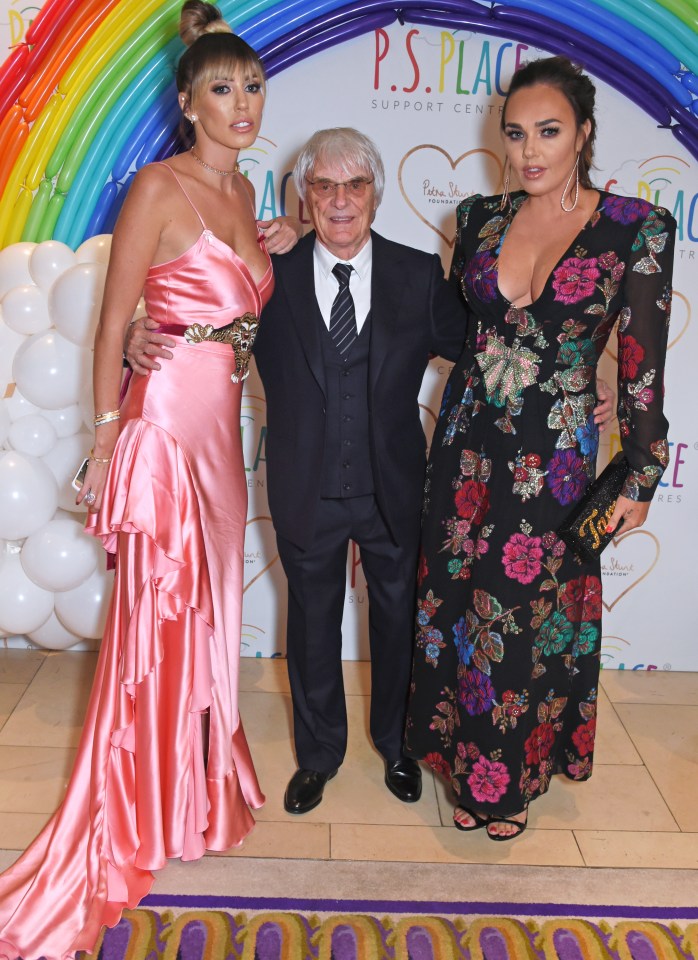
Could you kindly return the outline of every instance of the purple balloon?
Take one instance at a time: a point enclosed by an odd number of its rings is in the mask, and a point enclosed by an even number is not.
[[[680,124],[690,130],[693,136],[698,137],[698,119],[691,113],[675,105],[671,105],[670,110],[671,116]]]
[[[297,62],[320,51],[375,29],[386,26],[396,21],[397,17],[394,11],[390,10],[380,13],[376,13],[343,23],[338,30],[317,34],[275,56],[267,57],[263,51],[259,51],[264,62],[266,71],[270,77]],[[350,12],[350,8],[344,8],[345,16]]]
[[[676,138],[688,151],[695,159],[698,159],[698,137],[694,136],[691,131],[684,127],[683,124],[677,124],[671,127],[671,131]]]

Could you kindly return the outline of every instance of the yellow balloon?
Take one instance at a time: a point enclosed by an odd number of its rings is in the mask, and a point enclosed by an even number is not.
[[[46,151],[44,145],[51,132],[51,124],[58,115],[62,99],[58,94],[54,94],[34,124],[13,168],[0,198],[0,248],[7,246],[6,235],[15,214],[15,208],[21,188],[25,186],[32,190],[39,186],[41,179],[41,171],[45,165]],[[24,219],[18,226],[21,232],[24,227]]]
[[[6,244],[8,246],[21,240],[24,225],[32,205],[33,199],[33,191],[22,188],[14,207],[12,220],[6,234]]]
[[[158,14],[158,20],[170,18],[179,7],[179,0],[148,0],[144,3],[140,0],[125,0],[103,22],[93,36],[88,48],[77,58],[61,79],[59,86],[61,92],[68,93],[75,84],[83,88],[86,75],[92,75],[97,64],[101,69],[110,58],[120,49],[127,45],[129,39],[151,15]]]
[[[59,111],[64,100],[57,92],[50,99],[31,128],[26,155],[19,157],[16,167],[26,171],[25,178],[26,185],[31,189],[36,189],[41,181],[47,153],[46,144],[52,137],[53,128],[59,121]]]

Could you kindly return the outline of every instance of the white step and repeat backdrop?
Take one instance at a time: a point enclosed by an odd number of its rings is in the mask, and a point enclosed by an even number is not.
[[[243,159],[243,167],[255,186],[260,220],[285,212],[305,217],[289,178],[298,149],[318,127],[353,125],[371,136],[381,149],[387,172],[386,192],[374,226],[386,236],[441,255],[445,269],[450,265],[457,202],[473,193],[494,193],[500,185],[502,158],[498,128],[503,93],[518,62],[546,53],[513,41],[426,26],[417,28],[395,24],[327,50],[284,71],[271,80],[261,138]],[[694,411],[698,334],[691,320],[691,303],[698,298],[698,180],[695,162],[668,130],[660,130],[640,107],[597,80],[599,134],[594,178],[598,186],[664,204],[679,221],[675,270],[675,296],[666,376],[667,406],[670,423],[671,462],[643,529],[619,536],[603,555],[604,607],[603,667],[648,670],[698,670],[697,632],[690,610],[698,582],[694,545],[698,530],[698,428]],[[244,655],[266,657],[284,655],[285,586],[266,499],[266,407],[262,388],[254,369],[246,384],[241,425],[249,494],[249,514],[245,551]],[[343,656],[354,659],[367,657],[367,591],[357,550],[353,546],[348,555]],[[426,373],[420,399],[425,430],[430,438],[449,366],[436,358]],[[22,16],[13,2],[3,28],[18,40]],[[620,446],[616,422],[601,445],[603,462]],[[601,369],[607,381],[615,382],[615,358],[611,347]],[[6,635],[0,643],[23,645],[32,641]]]

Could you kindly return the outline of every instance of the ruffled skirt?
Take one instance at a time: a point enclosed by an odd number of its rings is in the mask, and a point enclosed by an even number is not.
[[[114,588],[93,688],[73,771],[62,806],[22,857],[0,879],[0,957],[57,960],[94,947],[102,926],[115,926],[124,908],[132,908],[148,893],[153,881],[152,871],[161,868],[167,858],[198,859],[207,849],[221,851],[240,844],[255,823],[249,809],[264,804],[239,716],[237,699],[243,576],[243,550],[247,497],[239,427],[241,387],[229,381],[236,364],[230,346],[220,344],[179,345],[173,359],[149,377],[133,377],[122,409],[122,430],[109,473],[102,510],[87,526],[117,558]],[[209,714],[207,745],[201,721]]]

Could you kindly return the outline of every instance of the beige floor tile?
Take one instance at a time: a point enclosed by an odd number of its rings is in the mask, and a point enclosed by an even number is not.
[[[563,776],[555,776],[548,793],[531,804],[530,821],[532,826],[542,829],[602,830],[635,831],[678,831],[678,826],[662,796],[646,769],[639,765],[595,765],[593,775],[587,782],[574,782]]]
[[[598,720],[597,724],[594,760],[596,765],[603,764],[628,764],[641,765],[642,761],[631,739],[620,720],[614,707],[603,690],[599,690],[598,703]]]
[[[0,745],[73,747],[77,745],[92,684],[97,654],[91,653],[64,652],[51,654],[45,659],[10,718],[0,732]]]
[[[240,658],[240,691],[276,692],[285,693],[290,692],[286,659],[281,657],[272,659],[266,658]],[[343,661],[344,686],[346,695],[370,695],[370,664],[366,661]]]
[[[696,795],[698,791],[698,706],[645,705],[641,704],[616,704],[616,711],[633,740],[649,772],[682,830],[690,832],[696,830]]]
[[[76,752],[70,749],[8,746],[0,746],[0,817],[6,812],[52,813],[62,800]]]
[[[31,813],[1,812],[0,817],[0,849],[22,851],[34,840],[49,818],[51,814],[43,813]]]
[[[1,731],[26,689],[26,684],[0,682],[0,729]]]
[[[685,869],[698,870],[698,833],[664,833],[589,831],[575,831],[575,836],[585,862],[590,867],[597,867]],[[676,890],[676,903],[683,903],[687,890]]]
[[[250,692],[254,691],[274,693],[288,693],[289,689],[286,658],[264,658],[242,657],[240,661],[239,686],[240,691]]]
[[[241,846],[220,854],[207,854],[207,856],[273,858],[306,860],[311,859],[324,860],[330,858],[330,826],[326,823],[311,823],[299,818],[294,822],[281,822],[263,821],[259,819],[259,811],[254,811],[257,822],[254,829]]]
[[[370,697],[370,661],[343,661],[343,675],[346,695],[365,696]]]
[[[439,824],[439,816],[432,774],[425,768],[422,800],[415,804],[402,804],[385,787],[383,761],[368,740],[368,707],[365,698],[351,696],[347,698],[349,725],[349,739],[346,758],[337,776],[327,784],[321,805],[303,817],[304,821],[315,823],[336,822],[355,822],[395,824]],[[268,800],[257,819],[289,821],[295,819],[283,810],[283,796],[286,785],[296,767],[291,741],[290,697],[276,694],[246,693],[241,695],[240,708],[258,776]]]
[[[530,807],[529,826],[539,830],[617,830],[678,831],[678,826],[655,784],[643,765],[595,765],[593,776],[587,782],[577,783],[562,776],[555,776],[548,793],[536,800]],[[437,794],[442,823],[447,827],[452,821],[453,802],[450,789],[441,778],[437,778]]]
[[[27,684],[31,681],[47,655],[42,651],[31,649],[24,650],[18,649],[0,649],[0,682],[17,683]]]
[[[601,675],[601,684],[612,703],[641,703],[698,705],[698,673],[661,671],[602,670]]]
[[[581,866],[583,862],[572,832],[568,830],[548,831],[530,829],[514,841],[497,843],[490,840],[483,831],[477,831],[469,836],[450,827],[415,827],[333,823],[331,829],[331,851],[333,860],[402,861],[417,863],[443,863],[522,864],[556,866]]]

